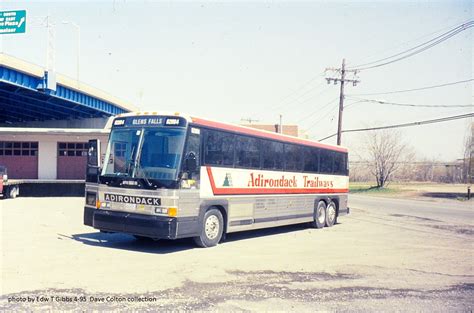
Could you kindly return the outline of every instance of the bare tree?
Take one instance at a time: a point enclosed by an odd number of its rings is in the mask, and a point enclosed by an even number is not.
[[[366,141],[368,152],[371,172],[375,177],[378,188],[384,187],[391,177],[393,173],[397,170],[401,163],[399,162],[401,159],[403,154],[408,150],[406,144],[402,141],[400,132],[392,130],[386,129],[387,130],[372,131],[367,134]]]
[[[467,184],[471,184],[474,176],[474,166],[473,162],[474,154],[474,123],[471,123],[470,128],[465,138],[464,150],[463,165],[463,179]]]

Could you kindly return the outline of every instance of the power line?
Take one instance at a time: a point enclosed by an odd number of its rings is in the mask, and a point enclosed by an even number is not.
[[[430,40],[411,48],[391,56],[371,62],[352,67],[350,68],[358,71],[363,70],[375,68],[387,65],[404,59],[414,55],[418,54],[443,42],[463,31],[474,26],[474,21],[470,21],[463,24]],[[387,61],[387,60],[392,59],[394,60]],[[380,62],[384,63],[376,64]],[[382,62],[386,61],[388,62]]]
[[[323,74],[319,74],[313,77],[299,86],[299,87],[280,99],[277,103],[277,104],[271,107],[265,109],[264,111],[271,110],[277,110],[285,106],[289,103],[293,102],[298,99],[299,99],[317,88],[325,81],[321,81],[320,83],[306,91],[301,94],[298,94],[302,91],[310,84],[316,80],[317,79],[324,76],[324,72]],[[264,112],[260,112],[258,115],[262,114]]]
[[[339,105],[339,103],[336,103],[336,105],[331,107],[329,111],[324,115],[314,122],[313,124],[317,124],[316,125],[321,121],[323,120],[333,112],[335,108],[336,109]]]
[[[465,23],[469,22],[469,20],[467,21],[464,20],[457,22],[444,27],[432,32],[423,35],[413,39],[405,41],[387,49],[384,49],[368,56],[361,59],[360,58],[360,63],[365,60],[372,58],[374,56],[383,54],[385,52],[392,50],[398,50],[398,47],[401,47],[410,43],[418,41],[436,34],[439,33],[443,32],[456,26]],[[346,65],[350,65],[350,62],[346,64]]]
[[[297,121],[296,124],[298,124],[307,119],[313,116],[317,113],[322,111],[328,106],[338,99],[340,97],[336,97],[332,99],[332,100],[316,110],[315,110],[309,114]]]
[[[321,95],[328,91],[330,89],[329,85],[328,87],[321,89],[320,92],[319,92],[304,99],[305,100],[300,99],[302,96],[306,94],[306,93],[301,95],[300,97],[294,99],[294,100],[284,103],[284,105],[288,108],[284,109],[284,112],[290,110],[294,110],[292,109],[296,108],[291,106],[292,104],[301,105],[308,103],[308,102],[316,97]],[[320,85],[321,85],[320,83],[319,85],[314,87],[313,89],[314,89]]]
[[[411,89],[393,91],[385,92],[371,93],[355,94],[347,95],[350,96],[360,96],[381,95],[388,94],[401,93],[410,92],[435,88],[443,87],[473,81],[474,79],[470,79],[453,82],[430,86],[417,88]]]
[[[418,107],[439,108],[457,108],[474,107],[474,105],[470,104],[471,105],[429,105],[411,104],[407,104],[397,103],[379,100],[371,99],[363,99],[354,97],[350,97],[357,100],[360,100],[360,102],[368,102],[382,104],[386,104],[398,106],[413,107]]]
[[[473,117],[474,117],[474,113],[466,113],[468,114],[463,114],[459,115],[440,118],[436,119],[420,121],[408,123],[391,125],[385,126],[368,128],[354,129],[345,130],[341,131],[344,133],[353,132],[358,132],[376,130],[381,130],[386,129],[406,127],[422,125],[449,121],[466,118]],[[337,135],[337,133],[336,133],[329,136],[323,138],[318,141],[322,141],[333,137]]]

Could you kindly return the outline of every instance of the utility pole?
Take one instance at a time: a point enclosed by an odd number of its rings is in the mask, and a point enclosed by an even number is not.
[[[47,40],[47,48],[46,65],[47,71],[52,74],[55,70],[55,26],[51,19],[50,15],[48,14],[46,18]]]
[[[282,114],[279,114],[279,133],[281,134],[283,133],[282,128],[283,127],[282,122]]]
[[[330,71],[334,72],[335,76],[337,75],[339,77],[327,77],[326,79],[329,85],[332,81],[336,86],[339,81],[340,83],[340,88],[339,111],[338,120],[337,141],[337,145],[341,145],[342,125],[342,119],[344,104],[344,86],[345,82],[352,82],[355,87],[359,81],[356,76],[357,74],[357,70],[347,70],[345,67],[345,59],[343,59],[341,68],[326,68],[326,72]],[[355,79],[346,79],[346,73],[348,72],[353,73]]]

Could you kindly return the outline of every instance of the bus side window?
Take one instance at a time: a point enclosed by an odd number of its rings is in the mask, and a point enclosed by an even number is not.
[[[318,172],[319,170],[319,150],[318,148],[310,147],[304,147],[304,171],[307,172]]]
[[[210,165],[221,165],[232,167],[234,162],[234,145],[235,147],[234,139],[235,135],[224,132],[217,131],[211,130],[205,130],[205,137],[204,156],[205,164]]]
[[[320,157],[320,173],[331,174],[333,171],[334,155],[333,151],[325,150],[321,150]]]
[[[345,161],[345,154],[341,152],[335,152],[334,163],[334,174],[343,175],[345,175],[346,168]]]
[[[302,147],[300,146],[295,145],[291,144],[285,144],[284,148],[285,150],[285,169],[288,171],[300,171],[302,170],[304,166],[303,161],[303,154]]]
[[[261,140],[262,146],[263,169],[270,170],[283,170],[284,160],[284,147],[283,143],[271,141]]]
[[[260,149],[259,140],[255,138],[244,136],[237,136],[236,154],[235,159],[235,164],[237,167],[250,168],[260,168]]]

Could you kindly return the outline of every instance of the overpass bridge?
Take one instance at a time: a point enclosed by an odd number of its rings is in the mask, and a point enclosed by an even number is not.
[[[60,74],[49,73],[41,67],[2,53],[0,53],[0,124],[14,124],[35,121],[58,120],[68,120],[92,118],[104,118],[118,114],[138,110],[134,106],[100,90]]]
[[[27,179],[31,181],[58,180],[84,180],[88,143],[89,139],[102,139],[104,152],[109,131],[103,129],[108,117],[119,114],[138,110],[134,106],[98,89],[60,74],[49,73],[43,68],[5,54],[0,54],[0,164],[8,168],[9,177],[15,179]]]

